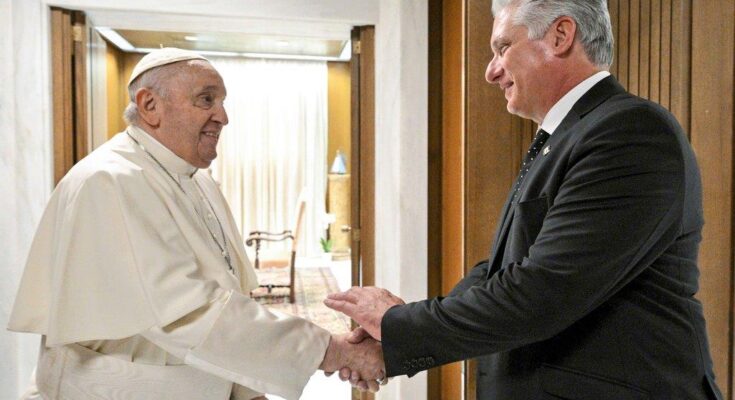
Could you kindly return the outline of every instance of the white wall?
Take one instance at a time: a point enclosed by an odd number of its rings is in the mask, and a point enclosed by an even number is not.
[[[377,283],[410,301],[426,297],[427,279],[426,275],[427,99],[427,0],[269,0],[160,1],[140,0],[0,0],[0,195],[0,261],[4,279],[0,279],[0,328],[7,324],[7,320],[33,232],[52,188],[52,180],[49,43],[48,38],[48,4],[83,10],[135,10],[175,15],[178,20],[226,16],[230,20],[236,17],[278,20],[305,20],[310,23],[329,22],[325,30],[333,32],[338,24],[376,24],[376,241]],[[35,358],[36,337],[7,332],[0,329],[0,399],[15,399],[26,381]],[[419,399],[427,397],[425,373],[411,379],[396,379],[381,391],[380,400]]]
[[[376,27],[376,206],[376,285],[387,289],[408,301],[425,299],[427,295],[427,209],[428,123],[427,119],[428,45],[428,8],[426,0],[381,0],[379,22]],[[404,377],[393,381],[379,392],[378,399],[426,399],[426,373],[421,373],[410,379]]]
[[[0,399],[14,399],[25,386],[35,363],[38,340],[36,336],[10,333],[3,329],[7,322],[31,238],[49,195],[52,185],[48,98],[50,91],[47,85],[45,66],[47,62],[43,26],[44,15],[39,2],[0,0],[0,82],[0,249],[0,266],[2,274],[0,281],[0,354],[3,358],[0,368]]]

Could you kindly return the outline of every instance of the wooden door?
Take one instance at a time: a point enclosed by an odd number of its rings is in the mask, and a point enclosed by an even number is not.
[[[429,54],[428,155],[428,227],[427,231],[428,269],[428,296],[433,297],[446,295],[463,276],[467,259],[465,255],[466,238],[465,207],[466,176],[465,163],[466,141],[466,46],[467,1],[430,0],[429,5]],[[462,361],[428,370],[428,400],[460,399],[465,385],[463,371],[467,367]]]
[[[355,27],[352,32],[351,91],[351,169],[352,173],[351,186],[352,208],[351,212],[352,228],[352,274],[353,284],[357,286],[374,286],[375,243],[374,238],[374,200],[375,152],[374,137],[375,116],[374,109],[375,98],[374,89],[374,26],[365,27]]]
[[[374,27],[370,26],[354,27],[352,34],[351,87],[351,194],[352,208],[351,212],[352,234],[351,259],[352,263],[352,285],[357,286],[373,286],[375,282],[375,231],[374,227],[375,167],[375,92],[374,63]],[[371,394],[353,390],[353,399],[371,400],[375,397]]]
[[[51,52],[52,58],[53,118],[54,182],[58,183],[70,168],[88,153],[89,133],[87,86],[87,31],[84,14],[80,12],[51,7]]]

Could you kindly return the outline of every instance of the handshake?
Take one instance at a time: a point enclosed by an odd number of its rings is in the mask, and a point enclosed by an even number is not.
[[[384,315],[392,306],[406,304],[403,300],[395,296],[386,290],[374,287],[354,287],[344,292],[329,295],[324,302],[327,307],[341,312],[355,320],[361,326],[348,334],[332,336],[323,361],[319,367],[328,376],[338,371],[340,379],[344,381],[349,380],[352,385],[362,391],[378,392],[380,385],[386,384],[388,380],[386,374],[381,343],[381,322]]]

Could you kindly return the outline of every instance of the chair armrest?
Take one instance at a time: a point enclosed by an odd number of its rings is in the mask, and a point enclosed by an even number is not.
[[[259,236],[263,235],[272,236],[279,236],[287,234],[291,234],[291,230],[285,230],[281,232],[256,231],[252,231],[249,233],[249,237],[255,235],[259,235]]]
[[[279,233],[266,232],[262,231],[255,231],[251,232],[245,242],[247,246],[252,246],[254,241],[257,245],[261,241],[265,241],[276,242],[283,241],[289,239],[293,240],[294,238],[290,230],[286,230]]]

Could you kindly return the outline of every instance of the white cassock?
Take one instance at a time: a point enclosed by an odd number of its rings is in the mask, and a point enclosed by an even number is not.
[[[321,362],[330,339],[328,332],[305,320],[268,310],[249,298],[248,293],[258,284],[228,207],[215,182],[205,171],[198,171],[139,128],[129,127],[75,165],[54,190],[36,233],[8,327],[12,331],[38,333],[44,337],[37,373],[38,391],[48,399],[214,399],[249,399],[265,392],[296,400]],[[230,255],[233,271],[229,267],[222,250]]]

